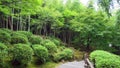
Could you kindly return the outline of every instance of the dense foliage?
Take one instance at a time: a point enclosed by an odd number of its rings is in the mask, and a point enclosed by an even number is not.
[[[37,35],[33,35],[32,33],[25,31],[13,31],[6,29],[0,29],[1,36],[0,36],[1,38],[0,43],[1,41],[0,46],[0,50],[1,48],[0,57],[1,57],[0,60],[1,61],[0,66],[4,68],[4,67],[8,67],[12,68],[11,65],[14,66],[18,66],[23,67],[32,62],[33,61],[35,61],[41,63],[41,64],[46,62],[49,61],[53,61],[70,60],[73,56],[73,51],[70,49],[66,49],[66,48],[63,43],[61,46],[61,42],[62,43],[58,38],[52,37],[45,37],[45,38],[41,36]],[[63,56],[60,55],[64,54],[63,55]],[[4,45],[5,44],[7,45]]]
[[[54,61],[69,60],[73,58],[73,54],[74,54],[72,50],[70,49],[65,49],[62,51],[57,53],[54,57]]]
[[[49,1],[43,0],[38,0],[30,1],[32,0],[24,1],[26,0],[20,1],[16,1],[16,0],[13,2],[9,0],[0,1],[1,6],[0,9],[3,9],[1,10],[0,11],[0,21],[1,19],[0,26],[2,28],[8,28],[12,30],[16,30],[19,32],[18,33],[26,35],[29,40],[31,43],[32,44],[41,44],[39,38],[32,36],[31,32],[38,35],[50,36],[54,36],[62,40],[63,42],[71,45],[74,44],[74,47],[84,47],[88,49],[89,50],[90,48],[97,49],[101,49],[113,52],[119,51],[120,42],[116,40],[118,40],[120,39],[119,27],[120,26],[116,24],[119,24],[119,10],[112,13],[110,7],[113,7],[114,1],[119,4],[119,0],[105,0],[107,1],[102,0],[98,0],[94,1],[90,0],[89,1],[87,6],[85,6],[77,0],[65,0],[67,1],[61,0],[47,0]],[[99,7],[96,11],[96,8],[94,7],[94,3],[98,3]],[[12,37],[12,39],[17,39],[15,40],[22,39],[19,35],[19,37],[14,36],[16,37]],[[59,45],[59,42],[55,40],[52,41],[57,45]],[[110,43],[111,44],[114,46],[110,48],[108,48]],[[24,42],[22,43],[26,43],[28,41],[24,38]],[[29,32],[23,32],[25,31],[31,31]],[[13,40],[12,41],[12,43],[14,43]],[[8,37],[7,41],[9,39]],[[21,40],[20,40],[21,43],[22,40]],[[4,41],[3,41],[1,42],[6,42]],[[18,41],[15,42],[19,42],[19,41]]]
[[[40,44],[42,40],[43,39],[39,36],[32,35],[29,39],[29,42],[32,44]]]
[[[10,34],[3,30],[0,30],[0,42],[5,43],[10,43],[11,42],[11,38]]]
[[[111,53],[105,51],[99,50],[95,50],[97,51],[93,51],[90,55],[90,59],[93,61],[96,66],[96,68],[102,68],[100,67],[105,68],[120,68],[120,63],[119,59],[120,61],[120,57]]]
[[[29,40],[31,38],[32,34],[31,32],[21,31],[17,31],[17,33],[22,34],[24,34]]]
[[[5,44],[0,43],[0,67],[4,67],[5,65],[5,60],[8,54],[8,51],[7,46],[3,45]]]
[[[20,43],[27,44],[28,42],[28,37],[27,39],[26,35],[15,32],[15,34],[14,32],[11,36],[11,43],[14,44]]]
[[[1,46],[5,44],[10,51],[8,52],[13,53],[14,59],[18,61],[22,64],[26,64],[29,62],[31,62],[31,58],[37,57],[39,60],[44,62],[48,60],[53,60],[57,61],[66,60],[73,58],[73,51],[69,49],[66,48],[71,46],[80,50],[87,51],[91,51],[99,49],[99,50],[103,50],[111,52],[116,54],[120,54],[120,9],[118,6],[116,10],[116,5],[120,6],[120,0],[88,0],[88,1],[87,5],[83,5],[80,0],[0,0],[0,44]],[[98,68],[102,65],[108,65],[108,68],[110,68],[109,65],[110,63],[116,66],[120,63],[117,61],[114,62],[116,63],[110,62],[114,59],[99,60],[102,58],[99,58],[95,61],[99,62],[96,65]],[[99,55],[99,52],[94,55],[94,51],[91,55],[91,57],[96,58],[96,55],[101,56],[101,51]],[[104,55],[102,57],[106,57],[110,58],[107,56],[108,55],[111,56],[111,53],[106,53],[107,55]],[[34,54],[32,57],[32,50],[30,49],[34,49],[35,56]],[[106,64],[101,64],[101,62],[105,63]],[[11,60],[10,56],[8,59]],[[107,64],[107,61],[111,61],[109,62]],[[102,54],[104,54],[104,52],[102,52]],[[10,50],[13,49],[13,51]]]
[[[32,48],[29,47],[31,46],[24,44],[15,44],[13,48],[12,49],[13,58],[12,61],[16,63],[20,63],[21,65],[28,64],[30,61],[31,63],[33,52]]]
[[[48,58],[48,52],[47,48],[43,47],[45,46],[37,45],[38,44],[32,46],[35,54],[37,56],[38,60],[42,62],[46,62],[46,61]]]
[[[54,42],[53,42],[48,39],[47,39],[42,42],[43,46],[44,46],[48,49],[49,53],[50,56],[57,52],[57,47]]]

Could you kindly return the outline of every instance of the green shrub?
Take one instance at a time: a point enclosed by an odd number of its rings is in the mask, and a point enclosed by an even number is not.
[[[115,61],[117,60],[113,58],[111,59],[103,59],[97,62],[96,67],[99,68],[120,68],[120,60]]]
[[[60,45],[60,40],[54,37],[50,37],[49,39],[53,41],[51,42],[54,42],[57,46]]]
[[[60,41],[56,39],[51,39],[58,47],[60,45]]]
[[[5,62],[5,60],[7,56],[8,50],[7,51],[7,46],[6,46],[2,43],[0,43],[0,67],[3,67]]]
[[[7,50],[7,46],[6,46],[2,43],[0,43],[0,60],[1,60],[6,56]]]
[[[74,54],[72,50],[70,49],[64,49],[63,51],[58,53],[54,56],[54,60],[57,61],[65,60],[69,60],[72,59]]]
[[[1,30],[0,31],[0,42],[5,43],[5,44],[10,43],[11,39],[11,38],[10,34],[5,31]]]
[[[17,33],[24,34],[29,40],[30,38],[33,34],[31,32],[25,31],[17,31]]]
[[[58,46],[58,50],[56,51],[63,51],[66,47],[62,45],[60,46]]]
[[[43,45],[46,43],[53,42],[49,39],[45,39],[40,43]]]
[[[4,31],[10,34],[14,31],[4,28],[1,28],[0,30]]]
[[[57,52],[57,46],[54,44],[55,43],[49,40],[45,40],[44,43],[41,43],[48,49],[49,55],[52,55]]]
[[[66,50],[65,48],[63,52],[66,53],[66,57],[64,58],[68,59],[71,59],[73,56],[73,51],[72,50],[67,48]]]
[[[12,35],[11,42],[13,44],[21,43],[26,44],[28,44],[28,39],[24,34],[20,34],[16,32],[15,31]]]
[[[28,64],[28,62],[31,62],[33,53],[33,51],[31,47],[27,45],[23,44],[15,44],[13,47],[12,52],[11,50],[13,57],[12,61],[15,62],[19,62],[21,65]]]
[[[37,45],[33,45],[33,49],[35,54],[40,61],[44,63],[44,61],[45,63],[48,57],[48,52],[47,48],[43,47],[45,46]]]
[[[40,44],[42,40],[43,39],[39,36],[32,35],[29,40],[30,43],[33,44]]]
[[[90,59],[93,60],[95,59],[98,60],[102,58],[108,58],[112,55],[111,54],[105,51],[97,50],[93,52],[90,54]]]
[[[102,68],[100,67],[105,68],[120,68],[119,64],[120,66],[120,60],[119,62],[120,58],[120,57],[111,53],[105,51],[99,50],[95,50],[97,51],[93,51],[90,55],[90,59],[95,63],[96,67],[97,68]]]

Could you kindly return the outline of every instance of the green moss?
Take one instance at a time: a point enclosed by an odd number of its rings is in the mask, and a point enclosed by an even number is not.
[[[83,58],[83,56],[85,52],[77,50],[73,48],[71,48],[74,52],[74,59],[77,60],[82,60]]]
[[[46,63],[41,65],[29,64],[27,68],[56,68],[56,66],[57,66],[61,63],[50,62],[46,62]]]
[[[39,68],[54,68],[58,65],[60,64],[52,62],[48,62],[45,64],[41,65],[41,67]]]

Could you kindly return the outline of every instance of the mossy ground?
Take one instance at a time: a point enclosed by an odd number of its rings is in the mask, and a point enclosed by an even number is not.
[[[29,64],[27,68],[55,68],[61,63],[50,62],[46,62],[48,63],[45,63],[41,65]]]
[[[70,50],[71,48],[74,52],[74,60],[81,61],[79,60],[83,60],[83,56],[85,52],[83,51],[81,51],[71,47]]]

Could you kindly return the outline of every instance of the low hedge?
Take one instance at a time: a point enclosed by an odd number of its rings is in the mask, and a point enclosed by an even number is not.
[[[95,64],[96,68],[120,68],[120,57],[111,53],[107,52],[108,51],[97,50],[95,51],[93,51],[90,55],[91,62],[92,60],[94,64]]]
[[[114,59],[109,59],[99,60],[97,64],[96,65],[97,68],[120,68],[120,60],[115,59],[113,58]]]

